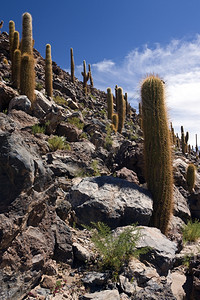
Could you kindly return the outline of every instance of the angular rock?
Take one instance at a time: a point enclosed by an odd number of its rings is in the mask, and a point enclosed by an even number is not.
[[[52,100],[47,99],[40,91],[36,90],[35,89],[36,98],[34,102],[33,111],[35,117],[39,118],[43,118],[51,109],[54,104],[55,106],[55,102]]]
[[[82,279],[83,283],[89,285],[90,287],[95,286],[101,286],[105,284],[108,278],[108,274],[104,273],[96,272],[88,272]]]
[[[88,293],[84,295],[79,299],[83,300],[106,300],[104,299],[109,300],[120,300],[120,296],[118,290],[105,290],[100,292],[90,293],[90,294]]]
[[[115,227],[131,224],[137,222],[142,225],[148,225],[152,212],[152,201],[150,193],[146,190],[134,184],[122,179],[106,176],[102,176],[103,177],[85,178],[77,185],[73,186],[67,198],[75,211],[79,224],[90,224],[90,222],[96,222],[100,221],[106,223],[112,228],[117,228]]]
[[[145,260],[152,264],[160,275],[165,276],[167,275],[170,268],[172,267],[175,260],[175,254],[177,250],[176,244],[168,239],[167,240],[166,236],[161,233],[159,229],[156,228],[143,226],[140,231],[141,237],[137,243],[137,248],[148,247],[150,247],[148,252],[146,254],[142,254],[141,257],[141,261]]]
[[[77,142],[79,139],[80,133],[81,135],[82,130],[79,130],[75,125],[63,122],[59,124],[57,128],[57,134],[60,136],[65,136],[67,140],[67,141],[72,142]]]
[[[134,182],[135,184],[139,184],[139,181],[137,175],[134,171],[130,170],[125,167],[123,167],[123,168],[117,171],[116,170],[116,175],[119,179],[120,178],[124,179],[130,182]]]
[[[16,96],[18,96],[18,93],[13,89],[2,82],[0,82],[0,111],[2,111],[6,109],[8,109],[9,104],[11,100],[12,99]]]
[[[13,109],[17,110],[21,110],[29,114],[31,111],[31,102],[28,98],[27,96],[23,95],[15,97],[10,101],[8,110],[9,112]]]
[[[85,262],[90,261],[90,260],[92,256],[90,252],[84,247],[77,243],[73,243],[73,248],[74,258],[81,262]]]
[[[174,215],[180,217],[185,223],[191,216],[191,212],[190,214],[189,206],[187,202],[187,199],[183,197],[176,186],[174,186],[174,194],[173,192],[174,200]]]

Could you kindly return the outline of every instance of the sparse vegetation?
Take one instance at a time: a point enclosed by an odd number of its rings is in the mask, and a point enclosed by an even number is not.
[[[190,242],[194,242],[198,239],[200,238],[200,222],[197,220],[193,221],[195,222],[190,221],[184,226],[182,230],[183,234],[183,242],[185,243]]]
[[[53,136],[55,137],[50,138],[48,141],[49,146],[51,150],[51,151],[55,151],[59,149],[60,150],[71,150],[71,147],[70,146],[66,141],[65,137],[61,136],[63,137],[57,136]]]
[[[84,126],[84,122],[83,124],[80,119],[78,117],[75,117],[68,119],[68,122],[71,124],[75,125],[77,128],[82,130]]]
[[[107,124],[106,129],[106,134],[104,146],[107,150],[111,150],[109,149],[111,148],[113,143],[111,135],[112,129],[110,125],[111,124]]]
[[[54,102],[59,105],[62,105],[67,106],[67,100],[65,98],[58,95],[54,97],[53,98]]]
[[[98,161],[97,160],[93,160],[92,165],[91,163],[91,167],[92,167],[94,172],[94,176],[100,176],[100,173],[98,165]]]
[[[40,91],[44,88],[43,87],[42,83],[38,82],[37,81],[35,89],[39,91]]]
[[[44,127],[46,126],[41,126],[40,124],[36,124],[32,126],[32,132],[34,135],[38,133],[45,133],[46,128]]]

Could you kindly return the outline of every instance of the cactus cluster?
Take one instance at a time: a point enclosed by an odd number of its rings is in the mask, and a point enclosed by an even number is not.
[[[172,168],[171,145],[170,133],[168,127],[168,121],[165,103],[164,85],[162,81],[159,77],[153,75],[148,77],[143,81],[141,89],[142,109],[142,124],[144,139],[145,174],[148,187],[152,194],[153,198],[153,212],[151,220],[151,225],[160,229],[162,233],[167,234],[168,225],[173,208],[173,183]]]

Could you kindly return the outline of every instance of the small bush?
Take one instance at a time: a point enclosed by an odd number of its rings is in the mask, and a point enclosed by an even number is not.
[[[184,226],[182,230],[183,236],[183,241],[184,243],[189,242],[195,242],[199,237],[200,239],[200,222],[197,220],[193,221],[195,222],[190,221]]]
[[[48,141],[49,146],[51,150],[52,151],[56,151],[57,149],[62,150],[71,150],[70,144],[66,143],[66,141],[65,137],[53,136],[55,137],[50,138]]]
[[[128,227],[122,232],[118,235],[113,235],[109,227],[105,224],[101,222],[91,224],[95,227],[93,229],[89,228],[89,230],[92,230],[92,235],[91,239],[95,246],[101,257],[98,263],[100,268],[104,270],[111,270],[112,274],[118,274],[122,267],[127,263],[131,256],[139,256],[140,254],[145,252],[144,249],[136,250],[136,242],[140,239],[140,234],[139,230],[136,225],[132,225]]]
[[[42,126],[38,124],[36,124],[32,126],[32,132],[34,135],[38,133],[45,133],[46,129],[45,126]]]
[[[68,122],[71,124],[75,125],[77,128],[82,130],[84,126],[84,122],[83,124],[78,117],[74,117],[69,119],[68,118]]]
[[[92,168],[94,172],[94,176],[100,176],[100,172],[98,166],[98,161],[97,160],[93,160],[92,164],[91,165]]]
[[[106,129],[106,135],[105,139],[104,146],[107,150],[110,150],[112,146],[113,143],[111,135],[112,129],[110,125],[111,124],[107,124]]]
[[[58,95],[54,97],[53,98],[54,102],[59,105],[62,105],[67,106],[67,100],[64,98]]]
[[[43,89],[43,85],[39,82],[37,82],[36,85],[35,89],[39,91],[41,91]]]

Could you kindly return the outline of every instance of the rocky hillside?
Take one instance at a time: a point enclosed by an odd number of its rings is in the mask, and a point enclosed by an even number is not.
[[[183,245],[181,228],[191,217],[200,219],[200,176],[198,170],[195,189],[192,194],[188,192],[185,175],[188,162],[194,162],[198,168],[199,161],[193,153],[184,157],[179,150],[174,151],[174,214],[171,220],[168,238],[164,236],[159,229],[148,226],[152,211],[152,196],[146,188],[143,169],[143,140],[138,117],[135,110],[131,108],[131,114],[127,116],[122,134],[110,130],[110,123],[107,117],[106,94],[90,86],[86,97],[83,91],[83,84],[76,79],[72,84],[69,74],[53,63],[53,99],[45,96],[44,84],[45,80],[44,69],[45,61],[34,48],[36,79],[36,98],[33,110],[27,96],[19,95],[17,90],[12,88],[8,33],[1,33],[0,38],[0,192],[0,299],[121,299],[199,299],[200,250],[200,241]],[[99,221],[107,223],[116,235],[129,225],[137,223],[141,233],[135,249],[148,247],[148,251],[138,258],[133,258],[123,266],[115,278],[110,270],[99,270],[97,263],[100,259],[91,239],[91,232],[82,226]]]

